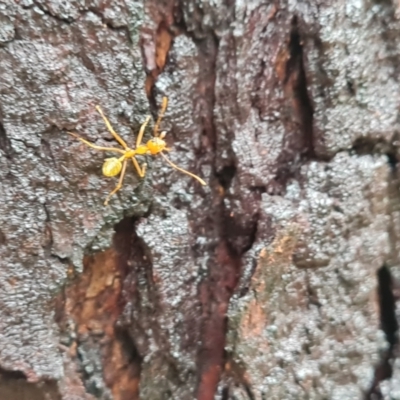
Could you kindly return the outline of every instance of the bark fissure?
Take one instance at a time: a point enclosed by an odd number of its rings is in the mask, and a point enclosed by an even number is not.
[[[398,142],[396,137],[394,137],[393,144],[383,139],[377,138],[379,139],[369,138],[367,137],[357,138],[353,145],[351,151],[359,155],[377,155],[382,154],[388,156],[388,163],[394,168],[398,161],[398,147],[394,143]]]
[[[289,59],[287,62],[285,76],[283,83],[286,92],[292,100],[292,104],[295,117],[298,121],[303,138],[303,144],[302,155],[308,159],[315,159],[316,157],[314,146],[313,117],[314,112],[308,92],[303,56],[303,48],[300,29],[296,15],[292,20],[292,26],[290,34],[289,46]]]
[[[131,272],[131,262],[132,254],[137,248],[131,246],[131,241],[134,234],[134,218],[126,218],[115,226],[114,247],[103,253],[85,257],[83,274],[72,280],[71,285],[66,288],[63,297],[59,299],[60,307],[58,318],[58,323],[65,336],[69,355],[79,361],[81,378],[86,388],[87,392],[101,398],[112,394],[114,400],[126,400],[138,397],[141,357],[127,327],[121,324],[120,318],[127,301],[124,285]],[[100,355],[100,365],[92,352],[94,348]]]
[[[397,355],[395,350],[398,345],[398,328],[399,328],[395,310],[396,309],[393,280],[388,266],[384,266],[377,271],[378,289],[378,293],[381,328],[384,332],[389,345],[388,349],[383,354],[379,363],[375,368],[374,378],[370,390],[366,393],[365,400],[373,400],[384,399],[379,386],[382,381],[392,378],[392,364],[394,359]]]
[[[289,34],[289,40],[286,48],[281,53],[280,59],[287,57],[283,68],[278,69],[284,92],[287,103],[290,109],[290,117],[286,124],[288,128],[281,154],[279,156],[277,162],[279,166],[275,178],[277,185],[272,194],[282,194],[285,190],[288,181],[293,178],[297,178],[297,172],[302,164],[308,163],[311,160],[321,160],[326,161],[327,159],[316,154],[314,140],[314,124],[313,120],[314,110],[308,91],[303,49],[302,34],[297,16],[294,16],[291,21],[291,28]],[[295,131],[298,126],[298,132]]]
[[[4,154],[8,160],[12,159],[13,153],[11,143],[7,135],[3,124],[1,120],[0,122],[0,148],[4,153]]]

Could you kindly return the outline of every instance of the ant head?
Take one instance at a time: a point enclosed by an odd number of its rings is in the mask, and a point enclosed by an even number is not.
[[[159,137],[154,137],[147,142],[147,147],[150,153],[150,154],[154,155],[159,153],[165,149],[166,149],[166,143],[163,139],[165,136],[165,132],[162,132]]]
[[[122,164],[120,160],[117,158],[113,157],[111,158],[107,158],[104,162],[102,169],[103,176],[104,175],[108,177],[112,177],[115,176],[119,174],[122,168]]]

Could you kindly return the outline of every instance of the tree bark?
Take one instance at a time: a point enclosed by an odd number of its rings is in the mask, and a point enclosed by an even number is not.
[[[399,209],[399,117],[400,5],[393,0],[308,1],[82,0],[0,0],[0,399],[226,400],[303,399],[400,399],[396,302],[398,297],[400,216]],[[117,132],[133,147],[140,127],[148,114],[156,120],[164,95],[170,102],[162,123],[172,162],[206,180],[207,186],[174,169],[159,156],[147,157],[147,175],[141,180],[130,163],[122,188],[105,208],[103,202],[119,180],[101,175],[101,165],[108,154],[90,148],[67,133],[73,132],[98,146],[118,147],[95,108],[99,104]],[[145,141],[153,134],[147,129]]]

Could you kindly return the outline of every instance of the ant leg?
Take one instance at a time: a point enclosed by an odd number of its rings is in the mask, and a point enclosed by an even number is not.
[[[95,145],[84,139],[80,137],[76,134],[71,132],[68,132],[68,133],[87,145],[88,146],[93,148],[97,150],[110,151],[119,152],[117,153],[125,154],[125,151],[122,150],[117,148],[107,147],[103,147]]]
[[[163,97],[162,104],[162,106],[156,123],[154,127],[153,134],[156,138],[158,136],[158,132],[160,123],[162,119],[164,116],[168,103],[168,99],[167,97]]]
[[[105,116],[101,108],[97,104],[96,109],[100,114],[104,121],[107,128],[112,135],[118,142],[122,146],[126,149],[128,148],[128,147],[124,140],[115,132],[107,118]]]
[[[139,164],[135,158],[136,157],[132,157],[132,161],[134,166],[138,173],[141,179],[142,178],[145,176],[145,175],[147,164],[145,163],[142,164],[142,168],[140,168]]]
[[[141,144],[145,129],[147,125],[150,120],[150,118],[152,117],[148,116],[145,121],[141,126],[139,131],[136,144],[136,148],[138,148],[140,144]]]
[[[198,176],[187,171],[179,167],[170,161],[166,156],[166,155],[161,152],[160,151],[161,156],[166,160],[169,165],[178,170],[192,177],[197,180],[203,185],[207,185],[204,180],[203,180],[199,177]]]
[[[104,203],[105,206],[107,206],[110,199],[115,193],[121,189],[123,180],[125,173],[127,165],[127,160],[125,159],[122,166],[122,170],[121,171],[119,180],[117,185],[113,191],[108,195]]]

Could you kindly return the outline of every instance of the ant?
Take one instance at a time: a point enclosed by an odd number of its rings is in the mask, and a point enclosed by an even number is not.
[[[136,170],[141,179],[145,176],[147,164],[143,163],[141,167],[136,159],[136,155],[155,155],[160,154],[170,166],[190,176],[199,181],[202,185],[206,185],[205,181],[194,174],[179,167],[172,162],[168,158],[162,151],[171,151],[166,145],[164,138],[166,134],[165,130],[159,133],[159,126],[167,108],[168,100],[165,96],[162,102],[162,107],[153,130],[153,137],[144,144],[142,142],[145,129],[150,120],[151,116],[148,116],[140,128],[136,142],[136,147],[133,149],[129,148],[125,142],[114,130],[102,111],[99,105],[95,108],[100,114],[104,121],[107,128],[114,138],[123,148],[105,147],[98,146],[80,137],[76,133],[68,132],[73,136],[94,149],[103,151],[116,152],[121,154],[120,158],[114,157],[105,159],[102,169],[103,176],[110,177],[120,175],[118,183],[114,190],[107,196],[104,205],[108,205],[110,199],[115,193],[121,189],[126,170],[128,159],[131,159]]]

